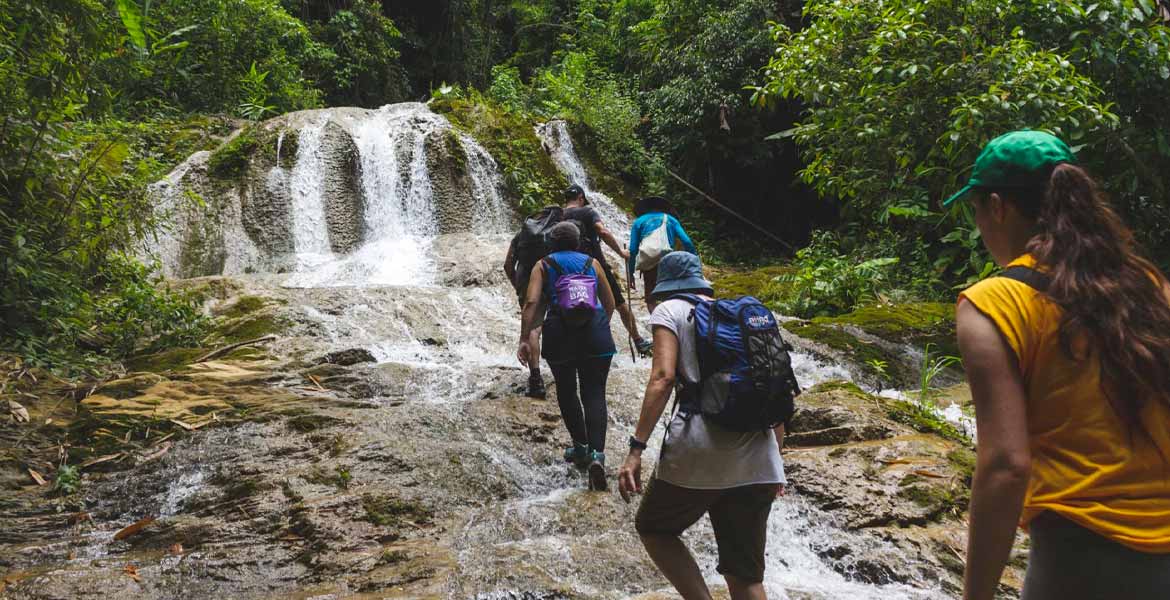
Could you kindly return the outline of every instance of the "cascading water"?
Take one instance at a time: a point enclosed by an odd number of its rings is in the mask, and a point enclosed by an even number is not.
[[[536,127],[537,134],[547,148],[554,163],[567,179],[583,188],[589,201],[600,214],[606,224],[620,241],[628,237],[630,222],[629,216],[607,195],[595,189],[584,165],[577,154],[566,122],[562,120],[553,120]]]
[[[323,181],[322,176],[321,138],[325,122],[323,118],[299,131],[299,145],[295,163],[287,179],[292,199],[292,231],[293,245],[296,258],[296,270],[307,270],[318,266],[332,259],[325,217]],[[281,167],[275,166],[272,172],[279,172]]]
[[[102,555],[126,551],[110,541],[112,532],[149,513],[189,534],[194,552],[182,559],[195,566],[178,576],[188,592],[221,597],[268,597],[296,593],[343,596],[368,591],[384,596],[422,576],[441,579],[439,586],[419,595],[459,598],[627,597],[667,590],[632,531],[633,509],[611,494],[588,493],[580,475],[560,462],[558,447],[566,438],[555,404],[516,398],[525,374],[514,358],[519,322],[514,293],[499,271],[514,217],[503,197],[496,163],[484,149],[419,103],[372,110],[334,109],[304,113],[284,125],[297,132],[295,160],[269,165],[258,180],[272,198],[288,189],[292,274],[241,276],[250,292],[275,299],[283,317],[295,324],[272,351],[288,365],[286,385],[302,390],[314,380],[297,372],[335,351],[360,349],[373,358],[313,387],[311,401],[290,413],[309,434],[275,420],[207,431],[176,444],[150,476],[109,479],[98,492],[118,499],[93,509],[105,527],[90,548]],[[866,584],[826,557],[845,544],[857,558],[879,553],[912,564],[914,557],[886,542],[834,526],[830,516],[796,495],[777,502],[769,522],[766,586],[771,598],[895,600],[938,597],[927,580],[898,584]],[[638,414],[649,365],[623,354],[615,360],[609,386],[611,479]],[[328,183],[340,152],[329,146],[340,128],[353,143],[355,188],[360,192],[361,241],[348,251],[337,251],[337,193]],[[564,123],[555,120],[537,129],[565,176],[582,186],[619,241],[627,236],[629,219],[610,198],[592,188]],[[423,501],[434,509],[440,530],[410,520],[393,536],[371,524],[362,509],[366,500],[386,494]],[[380,586],[372,578],[398,551],[416,556],[421,546],[442,556]],[[709,581],[718,586],[713,535],[706,519],[685,536]],[[848,371],[797,352],[793,363],[802,387],[849,376]],[[225,272],[240,276],[247,266],[266,264],[233,251],[244,246],[228,242]],[[445,174],[435,148],[462,148],[463,173]],[[177,199],[187,167],[157,187]],[[663,435],[659,426],[646,453],[646,479]],[[242,493],[252,502],[238,510],[223,509]],[[157,568],[161,578],[179,568],[164,560]],[[246,238],[242,224],[224,239]],[[613,319],[615,339],[625,339],[619,321]],[[398,534],[416,545],[394,546]],[[171,252],[163,260],[179,261],[182,252]],[[68,573],[56,581],[85,581]],[[324,406],[329,397],[346,402]]]
[[[360,187],[365,210],[365,243],[350,255],[302,269],[283,284],[288,287],[315,287],[369,285],[429,285],[434,283],[434,265],[430,252],[435,236],[440,233],[438,212],[429,164],[428,145],[445,136],[456,136],[463,151],[470,181],[470,196],[459,209],[473,215],[473,232],[481,234],[500,234],[511,226],[511,212],[501,193],[501,181],[494,161],[478,143],[468,136],[454,132],[449,122],[420,104],[400,104],[387,106],[346,121],[359,155]],[[313,215],[314,206],[307,203],[294,207],[298,214]],[[308,128],[301,131],[302,148],[307,133],[312,144],[315,130]],[[316,239],[327,232],[323,226],[318,226]],[[298,169],[302,161],[298,152]]]

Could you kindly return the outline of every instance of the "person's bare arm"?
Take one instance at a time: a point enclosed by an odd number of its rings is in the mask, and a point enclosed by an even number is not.
[[[957,330],[959,346],[975,405],[978,440],[976,469],[974,473],[969,514],[967,557],[964,579],[964,599],[969,600],[992,600],[1011,550],[1030,476],[1031,460],[1027,426],[1026,392],[1014,352],[1002,337],[995,324],[970,302],[960,301],[957,312]]]
[[[600,239],[608,246],[622,257],[623,259],[628,261],[630,256],[628,251],[621,246],[613,234],[607,229],[602,221],[598,220],[595,225],[595,229]]]
[[[774,433],[777,445],[777,451],[782,454],[783,445],[786,429],[784,423],[780,423],[773,428]],[[777,496],[783,496],[786,492],[786,484],[781,483],[777,491]]]
[[[678,338],[669,328],[660,325],[653,327],[653,355],[650,378],[646,387],[639,418],[633,436],[643,442],[648,441],[658,420],[661,416],[675,387],[678,350]],[[629,502],[631,493],[638,493],[642,492],[641,475],[641,450],[631,448],[619,471],[619,492],[624,500]]]
[[[598,288],[599,298],[606,313],[607,317],[611,317],[616,307],[616,301],[612,290],[599,262],[595,259],[591,260],[598,284]]]
[[[524,308],[522,312],[521,332],[517,356],[522,365],[528,366],[529,354],[530,349],[528,341],[530,333],[537,326],[536,321],[538,316],[544,313],[543,283],[544,275],[541,264],[539,261],[532,269],[528,287],[526,292]]]

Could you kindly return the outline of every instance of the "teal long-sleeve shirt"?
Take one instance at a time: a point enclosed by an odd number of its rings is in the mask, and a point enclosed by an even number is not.
[[[628,272],[633,273],[640,243],[649,234],[662,225],[662,218],[667,219],[667,229],[668,243],[674,248],[697,254],[695,246],[676,218],[668,214],[660,212],[651,212],[638,217],[631,226],[630,233]]]

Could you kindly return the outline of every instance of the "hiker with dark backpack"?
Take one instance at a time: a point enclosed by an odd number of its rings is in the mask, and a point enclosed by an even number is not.
[[[683,250],[697,255],[696,247],[682,227],[670,202],[663,197],[652,196],[643,198],[636,203],[634,209],[636,220],[632,223],[630,231],[629,255],[627,268],[629,273],[641,273],[647,308],[652,314],[656,305],[651,296],[656,283],[658,262],[667,254],[673,251]]]
[[[786,481],[780,453],[786,422],[794,412],[794,399],[800,392],[792,370],[788,347],[782,339],[774,315],[754,297],[715,301],[711,285],[703,276],[699,257],[687,252],[672,252],[661,259],[653,298],[659,303],[651,318],[654,343],[652,367],[636,429],[629,440],[630,450],[618,474],[619,490],[624,500],[641,491],[641,455],[673,391],[676,395],[675,411],[668,423],[659,461],[637,512],[635,526],[651,559],[685,599],[711,598],[699,567],[679,536],[705,514],[710,516],[719,553],[717,571],[725,577],[732,599],[764,598],[763,579],[767,521],[774,498],[783,494]]]
[[[598,212],[591,207],[582,187],[573,183],[564,192],[565,201],[563,213],[563,219],[574,221],[582,231],[582,251],[597,260],[601,266],[610,288],[613,292],[616,304],[616,309],[638,352],[644,356],[650,353],[652,347],[651,342],[643,338],[638,330],[636,321],[628,302],[621,292],[621,288],[612,266],[608,264],[602,249],[603,242],[627,261],[630,256],[629,251],[621,247],[613,234],[609,231]]]
[[[548,206],[538,212],[528,216],[523,223],[521,229],[512,239],[504,263],[504,271],[516,292],[521,311],[525,308],[525,303],[530,275],[534,266],[550,252],[548,237],[551,228],[562,220],[563,210],[560,206]],[[530,332],[529,347],[531,354],[527,361],[529,376],[526,389],[526,396],[543,399],[546,395],[545,387],[539,368],[541,327],[538,325]]]
[[[604,455],[608,422],[606,387],[611,362],[616,350],[610,329],[610,318],[615,308],[613,293],[598,261],[579,250],[581,237],[578,227],[573,222],[562,222],[551,228],[548,238],[552,251],[532,268],[526,295],[517,357],[523,365],[533,361],[529,338],[543,316],[541,353],[553,373],[559,408],[573,444],[564,452],[564,460],[587,472],[590,490],[607,490]]]

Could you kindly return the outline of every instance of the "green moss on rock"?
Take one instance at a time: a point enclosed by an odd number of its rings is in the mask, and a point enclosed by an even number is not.
[[[953,305],[944,303],[907,303],[909,304],[861,307],[850,313],[834,317],[819,317],[812,319],[814,323],[826,325],[852,326],[868,334],[888,341],[913,344],[922,347],[931,344],[935,354],[958,355],[955,333],[955,313]]]
[[[925,407],[912,402],[901,400],[895,400],[888,403],[887,408],[887,416],[893,420],[908,426],[922,433],[931,433],[965,445],[970,445],[970,440],[952,424]]]
[[[433,101],[430,105],[434,112],[444,114],[455,127],[468,134],[488,150],[499,166],[509,195],[517,202],[522,211],[533,211],[557,199],[566,182],[553,163],[536,134],[533,125],[535,119],[528,119],[507,111],[490,100],[477,95],[473,99],[449,98]]]
[[[124,364],[128,371],[141,371],[158,373],[176,370],[189,364],[208,351],[204,348],[175,348],[152,354],[135,356],[125,360]]]
[[[365,494],[362,498],[362,504],[366,514],[364,519],[376,525],[387,527],[399,527],[405,524],[421,525],[430,523],[434,515],[433,511],[418,502],[387,495]]]
[[[788,322],[783,324],[784,328],[799,337],[817,342],[845,354],[848,358],[873,375],[884,376],[870,364],[875,361],[885,362],[884,378],[893,381],[903,381],[906,376],[897,357],[876,344],[863,341],[843,329],[820,322],[811,322]]]
[[[256,127],[250,127],[243,130],[237,135],[214,151],[208,161],[208,171],[212,176],[222,179],[234,179],[242,176],[246,171],[251,156],[261,144],[260,136]]]
[[[778,295],[781,290],[781,284],[775,281],[775,277],[793,272],[791,267],[775,265],[749,270],[709,269],[712,283],[717,297],[737,297],[746,295],[755,297],[765,302]]]

